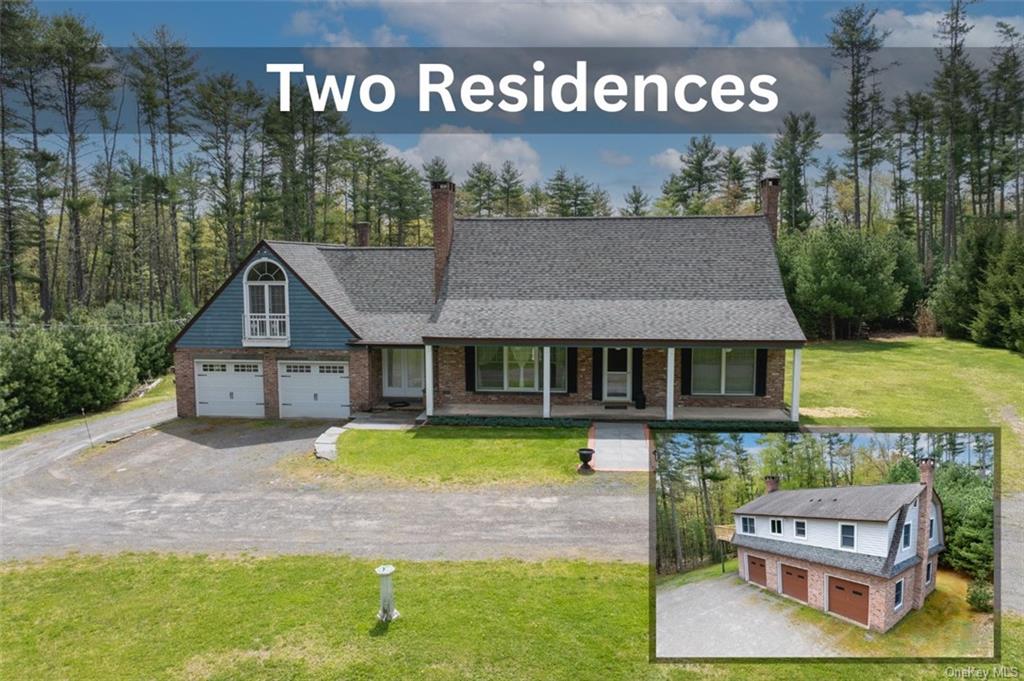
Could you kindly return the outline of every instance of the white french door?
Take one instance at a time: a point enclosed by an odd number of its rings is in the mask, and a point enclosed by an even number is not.
[[[424,352],[422,348],[384,348],[383,353],[383,397],[392,397],[417,398],[422,397],[424,381]]]
[[[608,401],[631,401],[632,373],[632,351],[628,348],[605,348],[603,354],[603,400]]]

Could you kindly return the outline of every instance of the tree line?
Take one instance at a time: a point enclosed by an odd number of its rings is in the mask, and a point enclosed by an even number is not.
[[[66,318],[79,310],[118,305],[149,321],[186,315],[205,300],[257,241],[264,238],[353,243],[355,222],[370,222],[372,244],[401,246],[430,244],[430,182],[454,179],[445,159],[436,156],[417,168],[372,136],[352,135],[340,114],[313,112],[305,96],[286,114],[252,84],[229,73],[202,73],[189,47],[163,27],[137,39],[132,51],[112,53],[97,30],[72,13],[43,18],[27,0],[4,1],[0,42],[0,179],[3,185],[0,315],[9,325]],[[963,44],[971,28],[963,0],[952,0],[937,27],[936,71],[932,83],[887,100],[879,85],[880,74],[899,65],[878,63],[888,34],[875,26],[876,10],[858,4],[836,12],[828,39],[835,62],[847,72],[844,147],[837,158],[822,154],[820,130],[812,113],[788,112],[773,139],[743,149],[719,147],[711,136],[693,136],[656,197],[634,185],[622,198],[618,212],[629,216],[743,214],[761,212],[758,182],[770,173],[781,179],[779,252],[786,290],[808,336],[853,337],[877,327],[916,327],[1021,350],[1024,337],[1024,243],[1020,189],[1024,150],[1024,80],[1019,32],[1000,23],[1001,44],[988,64],[973,64]],[[522,169],[507,160],[496,167],[480,161],[471,166],[458,194],[456,210],[466,216],[606,216],[616,212],[608,190],[562,166],[544,181],[525,182]]]
[[[734,525],[733,510],[765,493],[764,476],[778,476],[781,490],[911,482],[919,480],[918,462],[925,456],[936,460],[934,485],[941,499],[947,550],[942,554],[941,563],[986,583],[991,580],[994,563],[993,496],[994,439],[991,433],[942,433],[877,434],[869,443],[859,442],[854,434],[764,434],[750,448],[742,434],[690,433],[661,437],[656,453],[656,569],[660,573],[682,572],[723,558],[723,552],[732,552],[715,536],[716,525]]]

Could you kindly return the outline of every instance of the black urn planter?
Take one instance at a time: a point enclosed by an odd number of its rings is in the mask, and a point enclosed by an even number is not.
[[[594,472],[590,464],[594,454],[594,450],[590,448],[580,448],[578,451],[578,455],[581,463],[578,468],[579,472],[584,473]]]

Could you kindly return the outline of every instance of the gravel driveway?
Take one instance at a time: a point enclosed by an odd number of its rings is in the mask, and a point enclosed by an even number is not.
[[[444,491],[380,488],[322,489],[284,479],[275,464],[283,458],[307,452],[325,424],[313,422],[258,422],[189,419],[168,422],[101,449],[41,462],[0,483],[0,554],[4,559],[57,555],[73,550],[88,553],[148,550],[193,552],[332,553],[398,559],[580,558],[640,562],[647,561],[647,491],[614,475],[585,477],[568,486]]]
[[[790,614],[801,606],[796,603],[780,602],[753,586],[740,581],[733,572],[724,576],[676,587],[659,588],[656,597],[656,656],[660,658],[677,657],[823,657],[839,654],[813,624],[799,621]]]

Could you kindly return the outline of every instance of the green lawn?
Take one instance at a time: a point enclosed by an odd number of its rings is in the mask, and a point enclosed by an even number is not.
[[[660,575],[656,577],[657,588],[670,587],[675,587],[719,577],[724,573],[736,573],[738,569],[738,561],[735,557],[726,561],[724,568],[720,562],[680,573],[667,575]]]
[[[945,663],[899,665],[806,663],[792,664],[648,665],[647,566],[573,562],[398,562],[395,580],[397,606],[403,616],[386,628],[376,624],[377,584],[372,561],[320,556],[233,559],[128,554],[116,557],[80,557],[0,566],[0,678],[149,679],[586,679],[822,679],[941,678]],[[1003,665],[1024,665],[1024,619],[1006,617],[1003,629]]]
[[[969,427],[1001,425],[1003,488],[1011,490],[1024,490],[1024,367],[1024,356],[1007,351],[981,347],[972,343],[910,336],[887,340],[816,343],[808,346],[803,354],[801,397],[801,420],[804,425],[824,424],[841,426],[908,427]]]
[[[101,411],[87,414],[88,418],[96,418],[149,406],[155,403],[175,398],[175,384],[171,373],[159,378],[159,383],[143,396],[121,402]],[[33,436],[71,426],[79,425],[83,422],[80,415],[71,416],[38,426],[11,433],[0,435],[0,450],[17,446],[27,439]]]
[[[398,485],[435,486],[473,486],[495,484],[555,484],[571,482],[579,477],[575,470],[579,462],[576,450],[587,445],[587,430],[583,428],[425,426],[409,431],[348,430],[338,439],[338,459],[333,462],[316,460],[311,454],[282,463],[287,472],[301,479],[325,482],[383,482]]]

